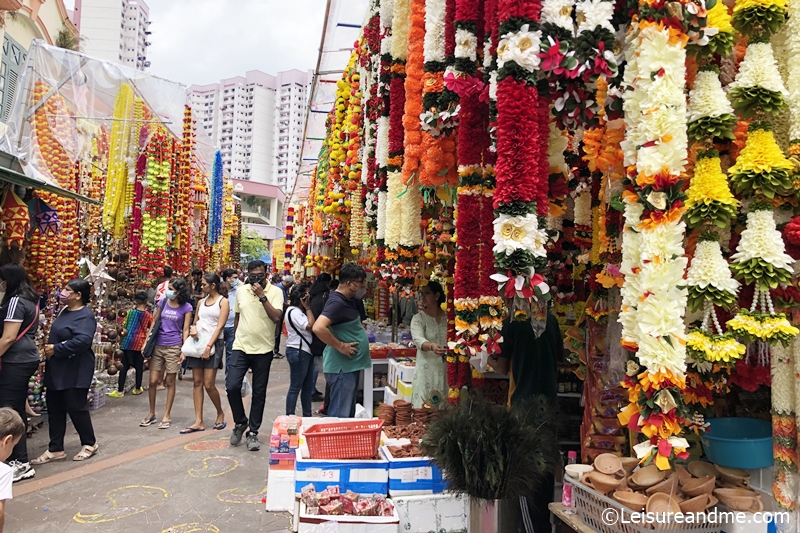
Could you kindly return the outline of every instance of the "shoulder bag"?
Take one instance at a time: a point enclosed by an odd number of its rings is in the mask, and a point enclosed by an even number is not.
[[[298,329],[294,324],[292,320],[290,311],[293,309],[298,309],[300,308],[292,307],[287,311],[287,315],[288,321],[293,330],[296,332],[300,339],[300,350],[302,351],[304,341],[308,345],[309,351],[306,353],[311,353],[311,345],[306,341],[304,337]]]
[[[162,319],[162,315],[166,304],[166,297],[158,304],[162,312],[158,314],[158,318],[154,322],[151,332],[143,349],[142,354],[144,358],[148,358],[152,357],[158,337]]]

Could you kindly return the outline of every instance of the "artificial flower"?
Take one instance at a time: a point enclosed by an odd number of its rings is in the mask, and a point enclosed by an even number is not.
[[[702,118],[709,117],[719,117],[725,115],[732,115],[734,111],[732,106],[726,97],[717,73],[712,70],[703,70],[697,73],[694,84],[694,88],[689,92],[688,122],[693,122]],[[720,1],[719,5],[724,5]]]
[[[614,13],[614,2],[603,0],[582,0],[575,3],[576,18],[578,22],[578,26],[577,30],[578,34],[593,30],[599,26],[613,33],[615,29],[611,23],[611,19]]]
[[[773,212],[768,209],[759,209],[748,213],[746,229],[742,233],[736,251],[731,257],[733,266],[745,264],[752,260],[756,260],[771,265],[770,271],[775,270],[785,271],[790,277],[793,272],[794,260],[785,252],[785,248],[780,231],[777,230]]]
[[[425,62],[444,62],[445,58],[445,21],[447,4],[446,0],[426,0],[424,8],[425,14],[425,23],[424,52]]]
[[[590,191],[584,191],[574,199],[573,217],[575,225],[584,226],[590,226],[592,219],[592,212],[591,208],[592,196]]]
[[[494,221],[494,239],[495,245],[493,249],[494,253],[504,253],[508,255],[519,249],[527,250],[536,257],[542,257],[546,256],[545,244],[547,240],[547,233],[545,228],[539,228],[538,218],[534,213],[523,216],[511,216],[501,213]]]
[[[541,23],[550,23],[573,32],[573,26],[572,13],[575,0],[545,0],[542,2]]]
[[[715,28],[720,32],[733,33],[734,30],[731,24],[731,18],[728,12],[728,9],[724,2],[717,1],[712,8],[707,11],[707,26]]]
[[[455,37],[456,43],[454,55],[457,58],[465,58],[471,61],[477,61],[477,36],[470,31],[462,28],[457,28],[455,32]]]
[[[723,362],[727,363],[743,357],[746,351],[746,346],[740,343],[731,334],[716,335],[707,333],[699,329],[692,329],[689,333],[686,339],[688,355],[698,360],[703,360],[711,362]]]
[[[760,193],[769,198],[779,195],[788,194],[792,189],[791,180],[789,174],[795,168],[792,164],[784,155],[777,143],[772,131],[764,128],[760,125],[756,125],[748,134],[746,144],[739,154],[735,164],[729,170],[734,191],[739,194],[747,194]]]
[[[680,337],[653,337],[642,334],[639,339],[637,356],[641,365],[645,367],[651,375],[657,373],[683,376],[686,370],[685,355],[686,357],[685,340]]]
[[[687,208],[685,216],[688,224],[693,227],[705,220],[713,222],[720,228],[725,228],[736,214],[736,208],[739,204],[731,192],[725,175],[722,171],[720,159],[715,151],[698,155],[694,170],[694,176],[687,191],[687,199],[685,204]]]
[[[533,72],[538,69],[541,61],[539,56],[541,37],[541,31],[529,31],[529,24],[523,24],[518,32],[504,34],[499,41],[497,50],[498,60],[498,68],[503,68],[506,63],[513,62],[523,69]]]
[[[699,309],[707,299],[716,305],[727,308],[733,303],[740,284],[732,277],[728,262],[724,259],[718,240],[702,240],[697,243],[696,249],[687,273],[686,284],[689,288],[689,299],[693,310]]]
[[[740,309],[736,316],[727,322],[727,328],[745,342],[753,342],[759,340],[775,345],[779,342],[785,346],[789,344],[793,338],[797,336],[800,330],[792,325],[783,314],[762,313]]]
[[[788,95],[774,57],[772,46],[769,42],[755,42],[748,45],[744,59],[741,63],[734,82],[727,87],[734,107],[740,115],[746,118],[752,117],[756,110],[760,109],[768,113],[773,113],[782,108],[785,104],[784,100]]]

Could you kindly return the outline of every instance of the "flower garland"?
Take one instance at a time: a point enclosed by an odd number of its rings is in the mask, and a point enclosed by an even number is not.
[[[549,297],[549,287],[540,273],[546,262],[544,223],[538,218],[547,214],[548,168],[547,162],[548,108],[537,88],[535,76],[541,62],[540,53],[541,31],[537,29],[542,4],[537,0],[519,2],[499,0],[497,16],[500,23],[497,53],[497,162],[494,169],[497,183],[494,195],[495,221],[495,273],[492,277],[499,285],[500,292],[506,300],[509,313],[517,320],[531,320],[538,335],[543,331],[545,309],[541,302]]]
[[[291,274],[292,267],[291,269],[294,234],[294,223],[295,209],[292,205],[287,208],[284,251],[283,274]]]
[[[623,271],[626,275],[621,321],[623,325],[623,345],[630,350],[635,346],[638,362],[631,361],[623,384],[628,390],[630,403],[618,416],[621,423],[631,429],[641,431],[649,439],[633,447],[637,457],[646,463],[653,462],[662,470],[669,469],[672,459],[687,457],[688,442],[680,436],[686,412],[680,390],[685,387],[686,345],[683,319],[688,293],[682,286],[687,263],[683,247],[684,223],[680,220],[684,210],[681,177],[687,160],[686,104],[684,96],[686,28],[691,17],[687,6],[683,5],[680,19],[654,10],[646,11],[643,3],[640,22],[629,37],[638,55],[626,68],[625,80],[631,88],[624,98],[628,135],[623,145],[633,190],[626,191],[625,200],[630,204],[636,197],[643,207],[639,229],[641,237],[630,257],[639,256],[640,262],[635,265],[627,264],[623,247]],[[638,289],[636,307],[633,312],[633,289]]]
[[[786,7],[788,18],[784,32],[786,36],[787,60],[787,80],[795,80],[800,79],[800,3],[795,0],[788,2]],[[789,131],[790,145],[788,151],[789,155],[793,162],[800,162],[800,91],[793,87],[788,94],[787,102],[789,111],[790,123]],[[799,187],[795,176],[795,190]]]
[[[214,159],[211,180],[211,185],[208,244],[215,245],[218,243],[222,233],[222,224],[224,193],[223,168],[221,152],[217,150],[214,155]]]
[[[142,271],[146,273],[156,271],[166,263],[166,253],[168,237],[168,228],[171,203],[170,183],[173,170],[172,161],[173,140],[166,130],[160,126],[152,136],[147,148],[147,167],[144,186],[144,208],[142,218],[143,231],[142,236]]]
[[[134,103],[134,92],[131,86],[126,83],[120,86],[115,102],[113,115],[114,121],[111,127],[111,138],[108,165],[107,189],[104,197],[103,210],[103,225],[106,230],[113,234],[115,238],[123,238],[124,229],[125,202],[127,191],[128,175],[127,152],[130,141],[130,126],[127,121],[132,115]]]

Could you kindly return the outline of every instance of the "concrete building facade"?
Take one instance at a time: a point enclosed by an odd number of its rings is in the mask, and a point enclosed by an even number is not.
[[[187,96],[194,110],[198,126],[202,126],[222,153],[225,170],[235,179],[275,185],[286,191],[290,189],[297,172],[309,89],[312,73],[293,70],[279,73],[275,76],[259,71],[249,71],[243,76],[223,80],[215,84],[190,86]]]
[[[151,65],[147,57],[147,49],[150,45],[150,31],[149,8],[144,0],[75,0],[75,7],[73,21],[83,37],[83,51],[88,55],[115,62],[143,71]]]

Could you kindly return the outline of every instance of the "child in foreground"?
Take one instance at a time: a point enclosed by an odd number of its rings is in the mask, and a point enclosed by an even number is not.
[[[137,396],[143,392],[142,383],[144,360],[142,352],[154,322],[153,316],[147,309],[148,295],[144,292],[139,292],[134,295],[135,308],[128,311],[123,326],[121,348],[124,353],[122,361],[123,366],[119,374],[118,389],[108,396],[115,398],[124,397],[124,388],[128,369],[133,367],[135,371],[135,386],[132,392]]]
[[[5,519],[5,502],[12,499],[12,486],[14,469],[4,462],[10,455],[15,445],[18,443],[26,429],[25,425],[19,415],[13,410],[9,408],[0,408],[0,533],[3,531]]]

